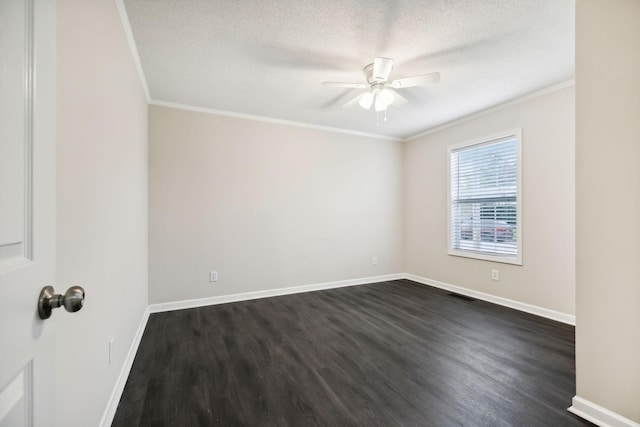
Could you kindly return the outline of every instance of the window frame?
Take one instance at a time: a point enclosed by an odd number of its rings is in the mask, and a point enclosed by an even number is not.
[[[522,128],[516,128],[510,130],[464,142],[449,145],[447,149],[447,234],[448,255],[509,264],[522,265],[523,254],[522,253],[523,242],[522,227],[523,222],[522,201],[522,171],[523,167],[522,162]],[[516,196],[516,219],[517,253],[515,257],[511,256],[506,256],[494,255],[468,250],[454,248],[452,230],[452,207],[453,203],[452,196],[452,155],[455,151],[476,146],[486,145],[504,138],[516,138],[517,154],[516,153],[517,164],[517,174],[516,183],[517,187]]]

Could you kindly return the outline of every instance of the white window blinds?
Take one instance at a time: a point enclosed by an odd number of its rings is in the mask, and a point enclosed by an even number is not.
[[[450,149],[450,249],[453,253],[462,252],[500,258],[509,261],[520,261],[519,212],[519,134],[513,134],[488,141]]]

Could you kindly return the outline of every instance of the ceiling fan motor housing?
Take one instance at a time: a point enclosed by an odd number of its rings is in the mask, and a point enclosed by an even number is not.
[[[378,93],[385,88],[386,84],[381,82],[382,83],[374,82],[375,83],[371,84],[371,90],[370,88],[371,93],[376,94]]]
[[[371,84],[375,83],[376,81],[373,77],[373,63],[371,63],[364,67],[363,72],[368,83]]]

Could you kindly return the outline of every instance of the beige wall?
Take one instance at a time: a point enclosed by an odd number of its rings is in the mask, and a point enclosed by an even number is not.
[[[406,143],[404,154],[405,218],[405,271],[423,277],[568,314],[574,314],[574,294],[575,288],[574,259],[574,87],[567,87],[548,94],[536,97],[443,129]],[[523,265],[519,266],[447,255],[447,147],[452,144],[474,140],[515,128],[522,128],[523,174],[523,223]],[[499,269],[500,281],[491,280],[490,269]]]
[[[156,303],[335,281],[402,272],[401,143],[237,118],[152,106],[150,110],[150,302]],[[219,271],[219,281],[213,284],[207,280],[210,270]],[[372,267],[372,256],[378,256],[378,267]]]
[[[402,147],[399,143],[155,107],[147,121],[147,108],[113,1],[109,0],[58,1],[58,60],[57,289],[76,284],[86,287],[86,307],[74,316],[56,316],[57,338],[56,425],[98,425],[150,293],[152,303],[396,273],[403,271],[570,314],[574,313],[573,156],[573,88],[567,88],[425,136]],[[577,138],[576,157],[577,395],[640,423],[640,262],[640,197],[636,187],[640,184],[640,53],[636,43],[640,38],[640,2],[633,0],[581,0],[577,2]],[[446,146],[516,127],[524,128],[524,266],[515,266],[453,257],[446,254]],[[151,210],[147,218],[147,123],[151,133]],[[147,223],[150,231],[150,285],[147,289]],[[113,337],[116,343],[113,364],[107,364],[108,341]],[[207,272],[214,269],[221,275],[218,284],[208,283]],[[488,274],[493,267],[501,270],[501,280],[493,283]],[[611,228],[611,207],[615,207],[615,232]],[[371,256],[378,256],[379,266],[371,267]]]
[[[58,74],[57,217],[57,271],[56,290],[63,291],[71,285],[82,285],[87,293],[84,309],[72,315],[60,312],[54,314],[57,332],[56,405],[55,425],[77,427],[98,426],[147,303],[147,106],[116,8],[114,0],[60,0],[58,4]],[[108,342],[113,336],[115,340],[114,360],[110,366],[108,360]]]
[[[640,46],[640,0],[578,0],[577,5],[576,99],[577,134],[576,145],[577,322],[576,335],[577,395],[628,418],[640,423]]]

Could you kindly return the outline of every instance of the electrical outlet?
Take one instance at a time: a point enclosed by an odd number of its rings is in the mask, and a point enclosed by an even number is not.
[[[491,272],[491,276],[492,280],[497,281],[499,280],[499,270],[495,269],[492,269]]]
[[[217,282],[218,280],[218,272],[216,271],[212,271],[210,272],[209,281],[212,282]]]
[[[373,266],[377,266],[378,264],[378,259],[375,255],[373,258],[372,256],[372,264]]]
[[[108,360],[109,364],[112,364],[113,359],[114,345],[114,338],[112,337],[109,341],[109,345]]]

